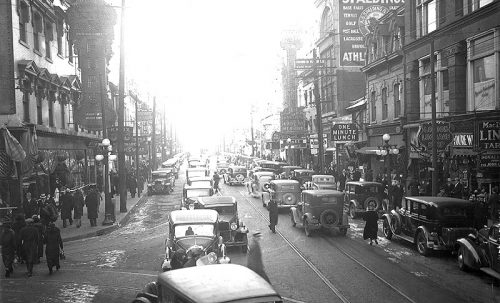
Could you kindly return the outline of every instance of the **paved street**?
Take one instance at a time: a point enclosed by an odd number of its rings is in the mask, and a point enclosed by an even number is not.
[[[454,257],[446,254],[439,254],[429,257],[421,257],[412,246],[399,241],[389,242],[380,235],[379,245],[370,246],[362,238],[363,221],[353,220],[347,236],[316,233],[308,239],[300,225],[292,227],[287,213],[280,214],[277,234],[271,233],[267,227],[267,213],[260,200],[250,197],[244,187],[222,185],[222,193],[235,196],[239,203],[239,215],[252,232],[259,229],[263,232],[262,244],[265,268],[274,286],[287,302],[487,302],[500,302],[500,292],[497,284],[493,284],[492,279],[482,274],[463,273],[458,270]],[[141,200],[130,215],[127,223],[110,233],[101,236],[65,242],[66,260],[62,261],[62,269],[49,277],[44,259],[41,264],[36,265],[33,277],[27,279],[24,265],[17,264],[13,278],[0,278],[0,302],[129,302],[144,284],[155,279],[159,271],[165,239],[168,230],[167,217],[170,210],[179,209],[183,179],[182,174],[172,195],[147,197]],[[246,257],[237,247],[227,251],[233,263],[246,264]]]

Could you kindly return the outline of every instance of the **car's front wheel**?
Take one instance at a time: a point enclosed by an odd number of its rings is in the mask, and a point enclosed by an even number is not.
[[[420,254],[424,256],[427,256],[429,253],[429,249],[427,246],[427,240],[425,235],[424,232],[421,231],[417,233],[416,242],[417,249]]]
[[[393,235],[390,225],[387,218],[384,218],[383,221],[383,232],[385,237],[389,240],[391,240]]]
[[[354,204],[355,203],[350,203],[349,208],[349,215],[351,219],[355,219],[356,217],[356,208]]]
[[[458,252],[457,261],[459,269],[463,271],[467,271],[469,269],[467,265],[465,263],[465,259],[464,261],[465,255],[465,250],[463,246],[460,246]]]

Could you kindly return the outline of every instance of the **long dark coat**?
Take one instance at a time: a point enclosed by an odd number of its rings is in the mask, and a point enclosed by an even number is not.
[[[81,192],[79,191],[78,191],[74,194],[73,198],[74,204],[74,219],[81,219],[81,218],[83,215],[83,208],[85,203],[84,198]]]
[[[88,219],[94,219],[98,218],[99,199],[99,195],[98,194],[95,190],[93,190],[86,196],[85,201],[85,203],[87,207],[87,211]]]
[[[258,274],[268,282],[270,282],[270,281],[264,269],[264,268],[261,249],[259,241],[261,240],[253,238],[252,238],[249,245],[247,255],[247,267],[252,270]]]
[[[37,229],[39,238],[38,252],[38,256],[41,257],[43,257],[43,236],[45,231],[45,227],[41,222],[32,223],[34,224],[32,225]]]
[[[270,225],[274,226],[278,224],[278,206],[276,201],[272,200],[268,203],[267,209],[268,207],[269,215]]]
[[[28,201],[26,199],[24,206],[23,205],[25,216],[26,218],[30,218],[34,215],[39,215],[39,208],[38,204],[36,200],[32,198],[32,199]]]
[[[16,241],[17,245],[16,249],[18,257],[25,259],[24,258],[24,253],[21,247],[20,233],[21,229],[25,227],[26,225],[25,219],[23,215],[18,215],[15,217],[15,221],[12,225],[12,228],[15,234]]]
[[[2,247],[1,251],[2,253],[2,258],[4,265],[5,269],[10,269],[12,266],[15,256],[15,252],[17,244],[16,243],[16,239],[15,232],[10,228],[4,228],[4,230],[0,238],[0,244]]]
[[[38,259],[38,245],[40,244],[40,240],[37,228],[31,224],[22,228],[20,232],[20,243],[27,263],[35,263]]]
[[[61,219],[70,219],[72,214],[72,211],[74,206],[73,197],[68,193],[64,193],[66,194],[61,195],[60,199],[61,209]]]
[[[46,254],[47,264],[50,269],[53,266],[59,266],[59,259],[60,249],[63,249],[63,244],[59,228],[55,226],[48,226],[45,236],[46,250]]]
[[[137,181],[135,177],[136,176],[128,176],[127,181],[127,186],[130,192],[130,193],[135,194],[137,190]]]
[[[363,233],[363,239],[377,239],[378,227],[378,215],[376,211],[369,210],[371,211],[365,211],[363,218],[366,222]]]

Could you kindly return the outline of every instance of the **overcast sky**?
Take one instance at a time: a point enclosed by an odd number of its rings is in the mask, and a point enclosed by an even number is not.
[[[164,103],[172,116],[184,144],[188,146],[207,145],[212,141],[218,143],[223,133],[237,127],[248,127],[250,123],[249,112],[252,102],[260,113],[265,114],[282,103],[281,84],[281,67],[284,57],[280,42],[284,30],[295,30],[305,40],[311,40],[317,27],[318,13],[312,0],[184,0],[180,1],[166,0],[126,0],[126,77],[135,81],[144,91],[156,96],[161,109]],[[119,33],[117,33],[115,55],[111,61],[112,79],[117,78],[119,57]],[[311,47],[303,47],[302,53],[310,52]],[[119,6],[122,1],[114,0],[113,4]],[[310,45],[310,41],[303,42]]]

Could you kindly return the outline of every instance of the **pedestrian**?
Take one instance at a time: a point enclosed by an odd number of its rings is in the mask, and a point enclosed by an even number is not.
[[[16,240],[16,236],[14,231],[11,227],[11,223],[6,221],[3,225],[3,230],[2,234],[0,238],[0,242],[2,255],[2,260],[4,265],[5,271],[5,277],[8,279],[13,272],[13,263],[15,258],[17,245]]]
[[[43,256],[43,238],[45,231],[45,227],[40,221],[40,219],[38,215],[33,215],[32,219],[33,221],[33,226],[37,229],[39,238],[40,239],[37,251],[38,253],[38,257],[35,261],[35,264],[39,264],[40,262],[40,258],[44,257]]]
[[[214,188],[214,192],[216,193],[220,193],[219,185],[220,179],[220,177],[217,172],[218,171],[214,171],[213,178]]]
[[[23,205],[23,209],[25,214],[25,218],[30,218],[34,215],[38,215],[39,214],[39,210],[38,208],[36,199],[33,198],[31,192],[27,192],[26,195]]]
[[[269,213],[269,219],[270,223],[269,226],[270,230],[274,233],[276,233],[275,227],[278,223],[278,206],[276,200],[272,199],[271,199],[267,205],[267,206]]]
[[[77,228],[81,228],[81,218],[83,215],[83,208],[85,203],[83,195],[81,190],[79,189],[77,190],[76,190],[73,196],[74,206],[74,214],[75,224]]]
[[[451,192],[451,196],[454,198],[462,199],[463,195],[463,184],[461,183],[459,178],[455,178],[455,184]]]
[[[473,222],[473,226],[478,230],[484,227],[488,222],[488,205],[484,199],[481,199],[477,190],[475,190],[473,194],[470,196],[469,200],[473,202],[474,203]]]
[[[492,220],[492,224],[498,222],[499,218],[500,206],[500,199],[498,191],[499,191],[498,187],[496,186],[492,189],[492,193],[489,198],[488,200],[488,204],[490,211],[490,219]]]
[[[138,197],[141,196],[142,193],[144,189],[144,177],[140,174],[138,174],[137,181],[137,187],[138,193]],[[175,183],[175,179],[174,177],[174,181]]]
[[[137,191],[137,181],[134,174],[130,175],[129,175],[127,179],[127,186],[130,192],[132,198],[134,198]]]
[[[41,204],[40,213],[40,218],[41,222],[45,227],[47,226],[49,222],[56,222],[58,218],[58,212],[56,206],[52,203],[47,200],[45,194],[40,195],[40,206]]]
[[[363,233],[363,240],[370,239],[370,245],[372,245],[372,243],[373,239],[377,245],[378,243],[377,237],[378,229],[378,215],[373,206],[369,205],[366,211],[363,216],[363,220],[366,222],[365,225]]]
[[[339,182],[339,191],[343,192],[344,191],[347,177],[346,176],[346,171],[347,170],[343,169],[341,174],[340,174],[338,182]]]
[[[265,271],[263,263],[262,253],[260,245],[261,233],[256,231],[251,238],[250,243],[248,247],[247,258],[247,267],[252,270],[258,274],[268,282],[270,281]]]
[[[63,228],[66,228],[69,220],[69,223],[71,226],[73,222],[72,213],[74,207],[74,203],[73,198],[68,189],[66,189],[61,195],[60,199],[61,203],[61,218],[63,221]]]
[[[29,218],[26,219],[27,225],[21,229],[19,239],[20,243],[25,259],[27,269],[27,273],[28,277],[31,277],[33,273],[33,266],[35,262],[38,258],[38,246],[40,242],[40,238],[39,237],[37,228],[33,224],[33,219]]]
[[[46,249],[45,254],[46,252],[47,265],[49,270],[49,274],[52,274],[54,265],[57,271],[60,267],[59,257],[60,259],[60,253],[63,249],[63,244],[59,228],[58,229],[52,221],[47,228],[45,236]]]
[[[17,214],[14,219],[15,220],[13,224],[12,223],[12,228],[15,234],[16,240],[16,247],[17,259],[20,264],[24,263],[24,261],[25,257],[22,249],[20,243],[20,233],[21,229],[25,227],[26,223],[24,215],[21,214]]]
[[[86,197],[85,200],[85,204],[87,207],[87,212],[88,218],[90,221],[91,228],[92,227],[98,226],[97,225],[96,221],[98,217],[99,203],[100,198],[96,189],[92,188],[89,193]]]

